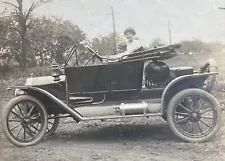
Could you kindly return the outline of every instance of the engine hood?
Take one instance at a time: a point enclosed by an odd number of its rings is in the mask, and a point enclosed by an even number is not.
[[[26,81],[25,85],[28,86],[37,86],[44,85],[53,84],[57,83],[52,76],[44,76],[42,77],[37,77],[27,78]],[[60,82],[66,81],[65,80],[65,75],[61,75],[60,78]]]

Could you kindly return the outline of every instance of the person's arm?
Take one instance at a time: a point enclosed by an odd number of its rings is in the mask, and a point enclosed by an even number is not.
[[[126,51],[125,52],[114,55],[111,55],[107,57],[110,59],[118,59],[123,57],[124,56],[129,55],[129,53],[130,52]]]
[[[131,54],[127,51],[125,51],[125,52],[117,54],[116,56],[118,57],[122,57],[126,55],[127,55]]]

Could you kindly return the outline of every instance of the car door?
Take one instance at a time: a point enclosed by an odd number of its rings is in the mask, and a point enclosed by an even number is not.
[[[69,67],[65,69],[66,78],[67,86],[67,91],[71,94],[83,93],[104,92],[111,92],[120,90],[127,90],[140,89],[142,86],[143,69],[144,63],[143,61],[131,61],[133,62],[129,62],[123,63],[123,62],[108,64],[97,65],[91,66]]]

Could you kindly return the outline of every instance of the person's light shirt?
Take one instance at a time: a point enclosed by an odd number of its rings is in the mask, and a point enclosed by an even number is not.
[[[133,53],[133,52],[141,47],[139,40],[137,38],[133,38],[135,39],[131,42],[127,42],[127,48],[126,52],[130,53],[129,54]]]
[[[133,54],[131,53],[135,52],[135,50],[139,49],[141,46],[138,39],[134,39],[132,42],[128,42],[127,40],[127,50],[125,52],[117,54],[116,57],[117,58],[122,57],[126,55]]]

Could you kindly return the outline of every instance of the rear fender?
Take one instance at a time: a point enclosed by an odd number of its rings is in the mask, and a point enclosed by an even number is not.
[[[21,86],[13,86],[15,87],[10,87],[7,89],[12,89],[12,88],[16,89],[20,89],[23,90],[29,95],[36,97],[42,95],[40,96],[44,96],[45,97],[41,97],[46,100],[47,99],[48,99],[57,105],[62,108],[74,117],[75,120],[79,122],[82,118],[82,115],[77,112],[71,108],[65,103],[61,100],[56,97],[47,91],[37,87]],[[42,102],[45,100],[39,100]]]
[[[218,73],[219,72],[215,72],[213,73],[199,73],[190,75],[186,75],[178,77],[171,81],[166,87],[163,92],[161,102],[161,108],[162,116],[166,115],[165,114],[165,112],[169,103],[169,102],[174,95],[180,91],[189,88],[198,88],[202,89],[205,81],[209,76],[213,75],[217,75]]]

